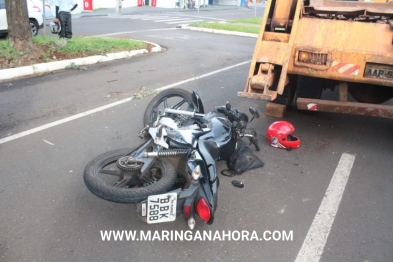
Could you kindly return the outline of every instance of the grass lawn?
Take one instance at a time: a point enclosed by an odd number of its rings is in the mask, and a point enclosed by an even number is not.
[[[96,55],[103,55],[109,53],[124,51],[128,51],[147,48],[147,44],[143,42],[128,39],[116,38],[99,38],[93,37],[89,38],[81,37],[74,37],[70,40],[60,39],[56,36],[51,37],[37,36],[32,38],[34,43],[39,49],[40,57],[33,61],[27,59],[25,52],[18,52],[10,46],[8,39],[0,40],[0,69],[12,68],[48,62],[77,58]]]
[[[249,33],[258,34],[260,30],[260,25],[262,21],[262,18],[256,17],[252,18],[250,18],[233,20],[229,20],[224,23],[222,22],[206,22],[194,23],[190,24],[190,27],[194,27],[207,28],[221,30],[234,31],[238,32]]]

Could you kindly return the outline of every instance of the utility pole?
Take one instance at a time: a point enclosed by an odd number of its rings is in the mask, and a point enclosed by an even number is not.
[[[43,35],[46,36],[46,19],[45,4],[45,0],[42,1],[43,18]]]
[[[257,5],[256,0],[254,2],[254,17],[256,17],[256,3]]]
[[[115,0],[116,2],[116,13],[119,13],[120,14],[122,10],[121,11],[122,7],[122,0]]]
[[[199,23],[199,14],[200,4],[200,0],[198,0],[198,4],[197,15],[197,23]]]

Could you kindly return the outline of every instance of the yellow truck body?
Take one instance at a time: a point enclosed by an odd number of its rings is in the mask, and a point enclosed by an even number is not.
[[[393,106],[382,104],[393,97],[393,3],[384,3],[349,1],[298,0],[271,0],[267,2],[244,91],[238,93],[239,96],[270,101],[279,104],[289,106],[295,96],[298,109],[367,115],[393,118]],[[337,101],[321,99],[322,90],[339,88],[339,96]]]

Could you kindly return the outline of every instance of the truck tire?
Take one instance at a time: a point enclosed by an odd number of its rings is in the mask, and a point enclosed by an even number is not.
[[[360,83],[348,83],[348,91],[355,100],[362,103],[379,104],[383,103],[387,101],[393,97],[393,88],[385,86],[381,86],[377,85]]]

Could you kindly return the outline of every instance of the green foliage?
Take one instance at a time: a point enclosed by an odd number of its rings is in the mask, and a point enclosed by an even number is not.
[[[232,20],[226,21],[229,23],[240,23],[253,24],[260,25],[262,22],[262,17],[251,17],[253,18],[240,19],[236,20]]]
[[[190,26],[195,27],[207,28],[221,30],[233,31],[238,32],[249,33],[258,34],[260,30],[260,28],[255,26],[249,26],[241,24],[223,23],[214,23],[205,22],[201,23],[196,23],[190,24]]]
[[[94,9],[93,12],[98,12],[107,10],[107,8],[97,8],[99,9]]]
[[[38,36],[33,38],[33,42],[38,45],[45,46],[49,46],[50,49],[56,50],[62,53],[69,54],[84,53],[92,55],[95,54],[104,54],[112,52],[140,49],[145,47],[147,45],[145,43],[138,41],[126,39],[110,38],[86,37],[74,37],[69,40],[64,39],[60,39],[56,37],[48,37]]]
[[[18,52],[13,48],[10,45],[8,38],[4,40],[1,40],[0,43],[0,57],[3,57],[9,60],[10,59],[16,58],[21,55],[24,55],[24,53],[20,53]]]
[[[56,36],[49,37],[37,36],[33,38],[33,42],[38,48],[42,50],[42,55],[39,62],[46,62],[83,57],[97,55],[101,55],[123,51],[128,51],[146,48],[146,43],[139,41],[127,39],[111,38],[85,37],[74,37],[70,40],[60,39]],[[24,59],[26,52],[18,52],[13,48],[11,47],[8,39],[0,40],[0,64],[2,68],[17,67],[26,65],[29,62]]]
[[[239,19],[235,20],[229,20],[223,23],[224,22],[210,22],[194,23],[189,25],[192,27],[197,27],[214,29],[221,30],[233,31],[238,32],[249,33],[258,34],[260,30],[260,25],[262,21],[262,18],[256,17],[252,17],[254,18]]]

